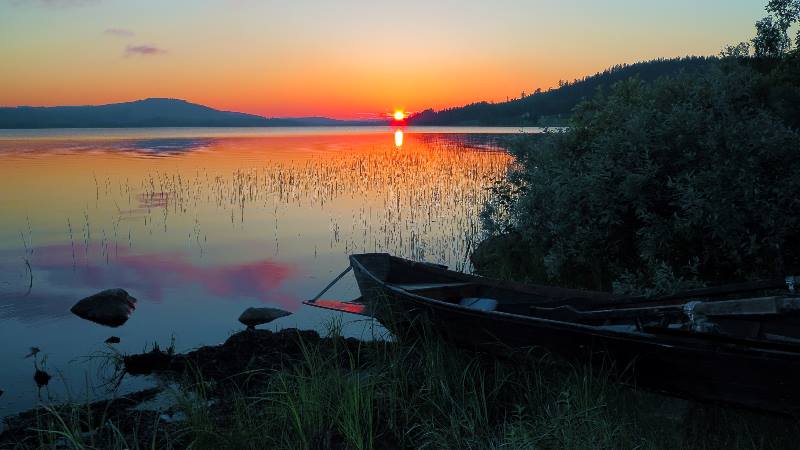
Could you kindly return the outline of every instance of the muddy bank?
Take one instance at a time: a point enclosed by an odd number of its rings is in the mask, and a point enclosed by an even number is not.
[[[278,332],[272,332],[268,330],[247,330],[231,335],[222,345],[202,347],[184,354],[174,354],[168,349],[164,350],[156,348],[147,353],[128,355],[124,357],[122,367],[128,375],[174,374],[182,374],[188,371],[201,375],[205,378],[217,380],[236,376],[246,372],[257,371],[266,373],[285,368],[303,357],[304,348],[318,348],[328,351],[348,348],[353,350],[363,343],[353,338],[322,338],[317,332],[309,330],[285,329]]]

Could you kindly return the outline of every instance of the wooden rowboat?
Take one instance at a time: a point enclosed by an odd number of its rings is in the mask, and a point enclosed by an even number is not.
[[[566,357],[612,364],[635,385],[677,396],[797,415],[800,411],[800,296],[793,293],[795,277],[786,278],[792,291],[767,297],[741,298],[743,294],[785,288],[784,280],[750,283],[698,290],[656,299],[613,296],[607,293],[514,283],[450,271],[443,266],[406,260],[386,254],[360,254],[350,256],[350,264],[362,295],[357,301],[345,302],[315,299],[305,304],[345,312],[373,316],[393,332],[402,335],[422,323],[455,344],[492,350],[539,348]]]

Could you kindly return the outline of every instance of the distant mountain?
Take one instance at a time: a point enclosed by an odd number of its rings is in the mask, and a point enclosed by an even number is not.
[[[358,121],[345,121],[319,117],[297,118],[267,118],[256,115],[218,110],[178,99],[151,98],[143,100],[95,106],[19,107],[0,107],[0,129],[29,128],[107,128],[140,127],[234,127],[356,125],[380,124],[384,122]]]
[[[133,127],[213,127],[334,126],[384,125],[389,121],[365,121],[339,120],[322,117],[268,118],[256,115],[216,110],[205,106],[176,99],[151,98],[130,102],[95,106],[19,107],[0,107],[0,129],[21,128],[110,128]],[[406,120],[409,125],[498,125],[517,126],[560,125],[565,123],[574,107],[579,103],[595,94],[600,87],[608,87],[617,82],[636,75],[644,81],[651,81],[662,76],[703,71],[718,62],[717,58],[687,57],[672,59],[660,59],[628,65],[619,65],[602,72],[569,82],[562,82],[559,88],[546,91],[538,91],[524,97],[500,103],[481,102],[437,111],[430,109],[413,115]]]
[[[648,82],[663,76],[676,74],[682,71],[688,73],[706,70],[713,64],[717,63],[718,58],[694,57],[671,59],[660,59],[628,65],[617,65],[603,72],[570,82],[562,82],[560,88],[536,92],[521,98],[499,103],[481,102],[439,111],[427,110],[411,116],[408,120],[411,125],[503,125],[514,126],[559,125],[564,124],[573,108],[582,101],[594,95],[601,86],[607,88],[619,81],[635,76]]]

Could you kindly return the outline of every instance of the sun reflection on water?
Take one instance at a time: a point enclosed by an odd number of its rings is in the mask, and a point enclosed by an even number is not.
[[[78,384],[84,381],[85,367],[68,365],[80,355],[90,354],[107,336],[107,331],[79,321],[68,309],[79,298],[109,287],[123,287],[140,301],[136,313],[120,332],[122,351],[138,351],[148,342],[178,336],[184,349],[225,339],[243,308],[263,304],[296,312],[274,326],[321,327],[331,316],[300,306],[300,300],[314,295],[346,264],[348,253],[388,252],[398,256],[444,264],[458,270],[469,271],[469,255],[482,232],[480,213],[494,181],[503,177],[513,158],[487,135],[404,133],[406,128],[398,127],[374,133],[284,135],[265,137],[103,139],[0,140],[0,192],[13,193],[0,197],[0,332],[16,338],[0,348],[0,361],[19,361],[3,367],[3,378],[30,381],[30,365],[20,358],[34,342],[48,354],[48,364]],[[20,393],[16,405],[0,404],[0,415],[32,406],[38,392],[7,383],[2,388]],[[346,300],[358,295],[354,279],[345,279],[330,294]]]
[[[4,153],[0,142],[0,187],[18,192],[17,198],[2,205],[10,212],[0,229],[0,248],[17,248],[20,232],[50,236],[51,244],[69,243],[77,248],[99,236],[103,241],[102,261],[112,263],[117,252],[108,250],[124,244],[137,247],[140,251],[176,249],[194,251],[199,258],[239,260],[243,255],[209,253],[205,247],[245,240],[266,246],[275,257],[287,251],[302,257],[324,253],[340,255],[356,251],[383,251],[452,265],[463,262],[472,239],[479,231],[479,213],[488,196],[486,188],[503,175],[512,158],[499,147],[456,135],[406,134],[403,128],[392,129],[394,146],[385,141],[386,135],[361,135],[210,139],[197,147],[161,158],[140,158],[142,150],[122,150],[113,142],[88,141],[80,143],[80,150],[70,151],[66,143],[53,150],[54,143],[38,145],[37,155],[48,155],[47,160],[27,158],[13,151]],[[61,199],[57,208],[34,208],[56,195]],[[41,179],[42,164],[60,168],[45,179]],[[402,147],[404,152],[390,151]]]
[[[399,129],[394,132],[394,138],[395,146],[399,148],[403,146],[403,143],[404,135],[402,130]]]

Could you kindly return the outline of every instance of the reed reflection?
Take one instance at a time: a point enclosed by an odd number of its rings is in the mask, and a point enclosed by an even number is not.
[[[445,264],[457,270],[469,270],[469,253],[481,230],[480,213],[495,179],[502,179],[512,158],[489,135],[468,138],[459,134],[406,133],[402,126],[371,133],[283,135],[279,136],[163,139],[150,136],[138,140],[90,139],[0,141],[0,193],[0,210],[5,215],[0,224],[0,333],[14,334],[15,339],[0,351],[0,355],[24,355],[29,345],[39,345],[51,355],[53,368],[68,371],[64,362],[92,352],[107,336],[101,327],[76,319],[68,310],[76,300],[106,288],[124,288],[143,303],[119,333],[130,350],[140,350],[148,342],[174,334],[185,347],[223,341],[245,307],[265,304],[296,312],[282,324],[313,329],[331,318],[300,307],[300,299],[313,297],[341,268],[350,253],[385,252],[408,258]],[[354,280],[343,281],[331,298],[351,299],[358,294]],[[22,359],[3,370],[29,382],[29,365]],[[82,381],[83,367],[64,375]]]
[[[82,249],[74,255],[71,244],[38,246],[30,261],[37,279],[32,285],[34,291],[26,295],[24,283],[6,283],[0,291],[0,319],[13,318],[26,322],[68,316],[69,304],[76,299],[111,286],[123,286],[148,304],[179,300],[166,298],[165,293],[180,287],[199,299],[249,300],[294,310],[299,306],[298,298],[285,290],[285,283],[298,275],[298,269],[289,263],[267,259],[210,264],[194,260],[187,252],[169,251],[155,253],[135,254],[126,246],[109,250],[115,256],[106,263],[104,259],[102,242],[90,241],[84,257]],[[19,263],[15,262],[11,251],[2,251],[0,255],[0,269],[3,273],[16,274],[22,270]]]
[[[206,260],[240,258],[227,252],[211,255],[205,247],[240,242],[266,244],[273,255],[303,260],[324,253],[337,257],[353,252],[384,251],[412,259],[424,259],[468,270],[466,256],[480,228],[479,214],[494,180],[502,178],[512,158],[489,137],[466,139],[457,135],[408,134],[400,126],[392,131],[394,146],[386,141],[386,134],[257,138],[227,138],[204,142],[203,151],[184,152],[179,158],[138,158],[110,142],[104,152],[100,141],[91,142],[94,150],[52,154],[48,163],[60,169],[43,179],[40,164],[0,153],[0,188],[20,193],[18,198],[1,206],[9,210],[8,219],[0,227],[0,244],[18,247],[21,232],[28,236],[29,218],[34,236],[41,233],[86,246],[84,241],[100,237],[105,249],[120,245],[147,246],[147,250],[190,250]],[[47,204],[55,194],[61,199],[57,208],[29,209],[26,205]],[[116,253],[105,251],[103,258],[113,260]]]

